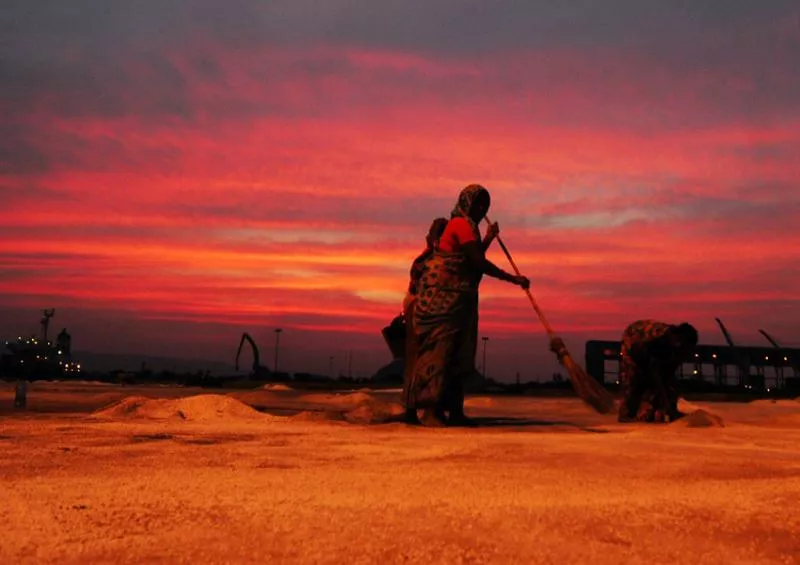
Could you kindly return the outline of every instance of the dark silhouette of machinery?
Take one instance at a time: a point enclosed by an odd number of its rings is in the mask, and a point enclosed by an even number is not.
[[[384,383],[401,384],[403,380],[405,349],[406,351],[406,327],[403,313],[392,319],[390,324],[381,329],[381,334],[390,352],[392,359],[389,363],[382,367],[371,377],[374,382]]]
[[[757,330],[777,349],[781,349],[780,345],[764,330],[762,329]]]
[[[265,377],[271,372],[268,368],[261,365],[260,360],[259,351],[257,346],[249,334],[245,332],[242,335],[238,348],[235,361],[235,369],[239,372],[239,362],[243,347],[246,342],[250,344],[253,358],[252,370],[249,377],[259,381],[259,377]]]
[[[800,361],[796,357],[790,357],[791,353],[789,349],[781,347],[779,343],[769,334],[763,329],[757,330],[764,336],[777,351],[775,353],[775,362],[773,365],[775,370],[777,386],[785,386],[785,367],[791,367],[793,371],[793,377],[796,379],[800,378]]]
[[[19,337],[14,341],[5,341],[6,352],[0,356],[0,375],[29,381],[76,376],[81,372],[81,364],[71,358],[71,338],[64,327],[60,333],[55,343],[48,340],[48,331],[50,320],[55,315],[55,309],[45,309],[40,321],[41,331],[40,336]]]
[[[62,328],[56,339],[56,346],[57,350],[60,350],[65,357],[71,358],[71,337],[66,328]]]
[[[749,384],[748,382],[750,375],[750,363],[746,355],[741,348],[737,347],[727,329],[724,325],[720,318],[714,318],[719,326],[723,335],[731,350],[736,361],[738,382],[740,386],[745,386]],[[722,379],[723,383],[726,379],[726,375],[724,373],[725,365],[720,365],[723,372]]]
[[[42,329],[42,339],[46,344],[48,341],[48,330],[50,318],[54,317],[55,309],[43,309],[43,317],[41,321]]]
[[[401,359],[405,357],[406,335],[406,328],[404,316],[401,314],[392,319],[390,324],[382,329],[382,335],[392,355],[393,359]]]
[[[239,362],[243,347],[246,341],[251,346],[253,361],[251,371],[247,378],[254,381],[283,381],[288,380],[289,375],[281,373],[277,373],[271,370],[267,367],[260,364],[260,359],[259,350],[255,342],[247,332],[243,332],[238,348],[235,360],[235,369],[239,372]]]

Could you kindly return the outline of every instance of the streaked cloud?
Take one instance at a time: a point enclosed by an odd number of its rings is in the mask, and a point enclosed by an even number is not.
[[[71,2],[11,2],[0,23],[0,226],[0,306],[11,312],[0,324],[0,333],[16,333],[24,312],[52,305],[81,330],[84,347],[211,354],[222,358],[242,329],[285,327],[290,368],[323,370],[345,332],[359,353],[358,370],[368,374],[388,356],[378,331],[399,310],[410,262],[420,249],[431,218],[448,215],[459,188],[479,181],[492,189],[494,218],[552,321],[579,348],[586,337],[614,337],[633,319],[651,316],[692,321],[712,340],[717,315],[742,336],[758,326],[799,345],[800,203],[800,77],[794,69],[800,57],[800,12],[792,2],[678,2],[456,3],[437,0],[423,8],[395,1],[264,2],[233,0],[223,8],[216,2],[145,1],[129,6],[78,0]],[[482,291],[481,330],[495,337],[496,367],[510,376],[520,363],[552,372],[538,324],[515,289],[487,280]],[[109,320],[126,339],[112,344],[107,337]],[[81,323],[68,311],[88,313],[95,325]],[[501,266],[505,260],[496,248],[490,255]]]

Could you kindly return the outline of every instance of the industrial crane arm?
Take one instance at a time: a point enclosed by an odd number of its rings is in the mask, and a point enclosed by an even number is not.
[[[762,329],[757,330],[776,348],[780,349],[781,348],[779,344],[764,330]]]
[[[727,342],[731,347],[735,347],[735,345],[731,337],[723,323],[720,318],[715,318],[715,320],[718,324]]]
[[[239,368],[239,360],[243,345],[247,341],[251,345],[253,353],[253,371],[255,374],[260,366],[259,352],[255,343],[249,335],[249,334],[245,332],[242,335],[239,346],[237,351],[235,363],[235,367],[238,372]]]

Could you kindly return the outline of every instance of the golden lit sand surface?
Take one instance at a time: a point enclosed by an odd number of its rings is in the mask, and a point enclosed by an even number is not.
[[[687,405],[720,418],[725,427],[690,427],[686,421],[666,426],[622,425],[589,412],[578,400],[474,396],[468,400],[468,413],[481,419],[479,429],[419,429],[398,423],[362,424],[397,412],[383,400],[393,400],[397,393],[303,394],[288,390],[266,390],[215,396],[195,389],[44,383],[31,385],[28,412],[12,412],[12,385],[0,386],[0,521],[3,525],[0,563],[499,563],[650,563],[800,563],[800,401]],[[248,405],[270,410],[269,415],[250,409]]]

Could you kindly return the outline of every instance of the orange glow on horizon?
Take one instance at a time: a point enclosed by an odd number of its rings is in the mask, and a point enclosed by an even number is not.
[[[435,216],[448,216],[460,188],[473,181],[486,185],[494,195],[491,215],[555,327],[566,333],[617,335],[630,320],[653,316],[692,321],[714,333],[713,318],[720,314],[736,332],[763,325],[790,343],[800,340],[800,201],[796,192],[800,171],[800,113],[789,102],[778,120],[770,103],[743,113],[754,79],[726,68],[684,69],[653,65],[646,57],[605,47],[593,51],[577,48],[526,49],[474,58],[426,54],[397,48],[344,45],[252,46],[233,51],[211,41],[164,50],[159,60],[178,78],[175,92],[162,85],[158,67],[133,55],[120,63],[120,84],[155,84],[147,91],[110,84],[101,101],[75,95],[68,87],[39,92],[8,120],[27,143],[12,166],[0,167],[0,308],[37,309],[62,300],[68,309],[101,312],[123,309],[130,320],[186,322],[188,344],[201,324],[224,325],[232,335],[255,324],[302,332],[309,348],[348,331],[365,337],[364,346],[387,356],[379,331],[400,309],[411,261],[421,250],[428,225]],[[541,338],[542,330],[516,289],[487,279],[482,288],[481,329],[501,338]],[[496,246],[488,256],[502,268],[510,270]]]

